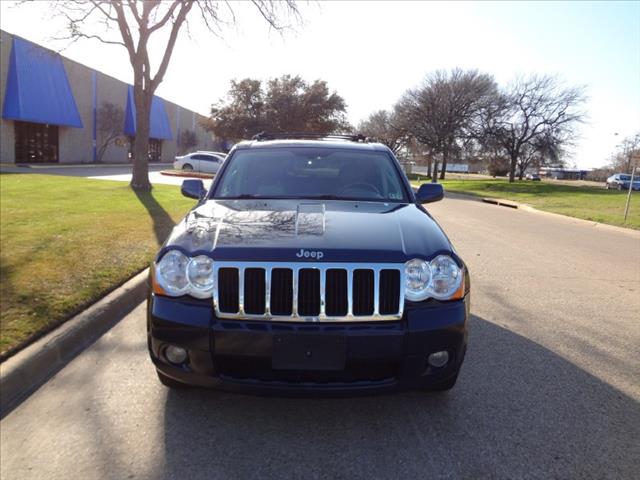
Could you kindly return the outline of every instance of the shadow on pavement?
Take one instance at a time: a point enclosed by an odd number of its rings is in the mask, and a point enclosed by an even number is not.
[[[157,201],[153,195],[153,191],[147,192],[134,191],[139,201],[144,205],[153,221],[153,227],[157,242],[160,246],[164,243],[174,226],[174,223],[171,217]]]
[[[376,478],[633,478],[640,463],[640,406],[636,401],[538,344],[473,315],[467,358],[457,385],[451,392],[440,394],[416,392],[373,397],[342,399],[296,399],[255,397],[204,390],[168,391],[166,401],[164,424],[164,465],[158,465],[155,477],[166,478]]]

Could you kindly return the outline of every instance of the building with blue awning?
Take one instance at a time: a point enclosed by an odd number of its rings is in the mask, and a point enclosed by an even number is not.
[[[136,134],[136,112],[132,86],[66,58],[55,52],[0,30],[0,109],[2,116],[0,123],[0,162],[7,163],[122,163],[131,161],[133,140]],[[188,130],[194,133],[199,144],[190,150],[214,150],[213,136],[200,125],[205,117],[155,95],[151,103],[149,160],[171,162],[177,154],[186,153],[180,143],[181,134]]]

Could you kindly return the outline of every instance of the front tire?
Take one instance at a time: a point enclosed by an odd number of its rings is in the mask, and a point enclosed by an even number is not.
[[[193,172],[193,166],[189,164],[185,164],[184,166],[183,164],[182,171],[185,172]]]
[[[618,190],[622,191],[623,190],[623,186],[620,184],[618,184]]]
[[[190,387],[183,383],[173,379],[169,377],[158,371],[157,372],[158,378],[161,383],[166,387],[172,389],[185,389]]]

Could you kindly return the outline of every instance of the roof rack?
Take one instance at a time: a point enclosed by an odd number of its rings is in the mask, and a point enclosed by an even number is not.
[[[368,142],[369,138],[361,134],[330,134],[314,133],[292,132],[287,132],[269,133],[263,131],[253,136],[251,140],[258,141],[263,141],[281,139],[338,139],[356,142]]]

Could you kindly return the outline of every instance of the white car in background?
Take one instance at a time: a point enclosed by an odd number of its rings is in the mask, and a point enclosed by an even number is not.
[[[216,173],[226,158],[226,154],[221,152],[199,151],[176,157],[173,164],[174,169],[189,172]]]

